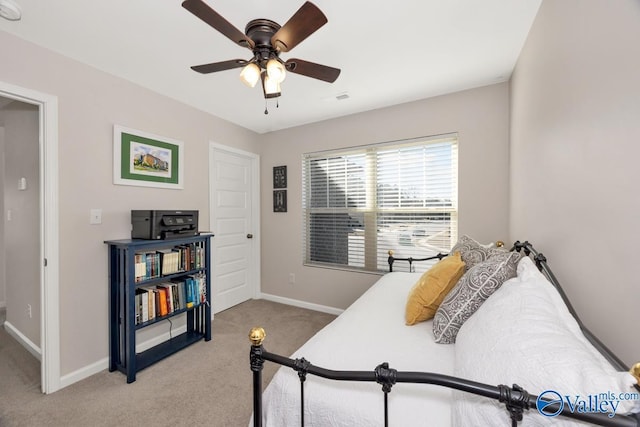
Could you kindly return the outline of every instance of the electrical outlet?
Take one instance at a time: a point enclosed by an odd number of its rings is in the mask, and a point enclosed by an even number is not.
[[[29,318],[32,318],[32,306],[29,304],[27,304],[27,314]]]
[[[295,274],[293,273],[289,273],[289,282],[290,284],[294,284],[295,282]]]

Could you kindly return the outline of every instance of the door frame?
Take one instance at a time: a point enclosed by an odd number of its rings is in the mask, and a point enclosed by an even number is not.
[[[60,341],[59,318],[59,278],[58,181],[58,100],[56,96],[13,85],[0,81],[0,96],[39,106],[39,112],[40,198],[40,224],[39,228],[40,240],[40,301],[41,310],[40,317],[41,389],[43,393],[52,393],[60,389]]]
[[[261,252],[260,211],[260,155],[210,141],[209,146],[209,222],[210,228],[213,228],[215,207],[212,186],[210,185],[215,176],[214,172],[213,155],[216,151],[220,151],[242,156],[248,158],[251,162],[251,171],[252,175],[251,190],[251,217],[252,225],[251,223],[254,244],[252,245],[251,258],[249,261],[252,293],[254,299],[260,295],[261,285],[261,272],[260,268]],[[213,281],[216,275],[212,274],[212,289],[217,289],[216,285]],[[216,242],[212,242],[212,249],[210,257],[214,257],[214,252],[213,248]],[[214,264],[212,259],[209,259],[210,264],[213,268]],[[214,234],[214,241],[216,230],[211,230]],[[212,297],[216,296],[212,290]]]

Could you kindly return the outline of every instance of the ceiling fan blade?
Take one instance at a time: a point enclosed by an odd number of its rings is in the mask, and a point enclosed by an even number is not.
[[[221,33],[234,42],[243,47],[247,47],[251,49],[254,47],[254,42],[243,33],[230,23],[223,17],[201,0],[187,0],[182,3],[183,7]]]
[[[285,66],[288,71],[298,74],[332,83],[337,79],[340,74],[341,70],[336,68],[298,59],[290,59],[285,62]]]
[[[194,66],[190,68],[199,73],[205,74],[237,68],[247,65],[250,62],[245,60],[239,59],[238,59],[224,61]]]
[[[282,52],[288,52],[314,32],[328,22],[326,17],[319,8],[307,0],[303,5],[272,37],[271,41],[273,47]]]

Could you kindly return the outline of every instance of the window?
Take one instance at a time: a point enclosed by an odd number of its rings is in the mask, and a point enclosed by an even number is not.
[[[393,250],[395,256],[421,258],[450,250],[457,239],[457,177],[458,173],[457,134],[387,143],[327,152],[310,153],[303,156],[304,264],[369,271],[388,271],[388,250]],[[417,270],[429,268],[425,263],[418,263]]]

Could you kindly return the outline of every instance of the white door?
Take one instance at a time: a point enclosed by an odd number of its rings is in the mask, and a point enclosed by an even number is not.
[[[259,172],[259,159],[257,155],[211,144],[210,155],[210,217],[211,230],[215,235],[212,241],[212,296],[214,313],[219,312],[256,296],[258,288],[259,244],[257,224],[259,220],[257,213],[258,202],[256,197],[259,192],[257,185]]]

